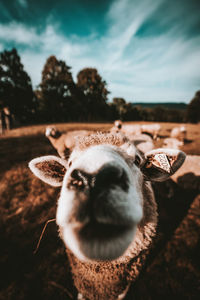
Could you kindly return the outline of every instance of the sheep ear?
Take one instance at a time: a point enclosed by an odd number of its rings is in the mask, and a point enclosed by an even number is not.
[[[55,156],[42,156],[44,157],[39,157],[34,159],[29,162],[29,167],[36,177],[37,177],[49,185],[57,187],[62,185],[62,183],[64,176],[66,172],[66,162],[60,158]]]
[[[182,165],[186,157],[185,153],[179,150],[175,149],[167,149],[159,148],[161,149],[156,149],[145,153],[145,161],[141,169],[144,174],[147,178],[148,180],[155,181],[164,181],[166,180],[178,170]]]

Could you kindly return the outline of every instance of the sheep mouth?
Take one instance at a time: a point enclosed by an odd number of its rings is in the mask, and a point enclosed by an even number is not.
[[[81,254],[81,259],[87,261],[105,261],[118,259],[127,249],[133,240],[135,232],[135,228],[133,226],[97,223],[93,222],[89,222],[89,223],[74,231],[75,236],[78,243],[78,247]]]
[[[98,241],[104,241],[121,236],[128,230],[130,230],[130,225],[126,225],[108,224],[90,221],[90,222],[78,229],[76,229],[76,234],[83,240],[88,241],[96,239],[98,239]]]

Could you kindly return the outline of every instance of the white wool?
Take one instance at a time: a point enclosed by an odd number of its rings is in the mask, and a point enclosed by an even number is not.
[[[175,138],[179,140],[184,142],[184,138],[185,140],[187,135],[187,130],[185,126],[180,126],[178,127],[174,127],[171,131],[170,136],[171,138]]]
[[[162,147],[165,148],[181,149],[180,148],[182,145],[183,147],[183,142],[179,140],[176,138],[167,138],[165,139],[164,139]]]
[[[156,123],[157,124],[147,124],[141,125],[141,132],[144,133],[142,132],[148,133],[152,135],[153,139],[157,139],[159,131],[160,131],[161,127],[161,125]]]

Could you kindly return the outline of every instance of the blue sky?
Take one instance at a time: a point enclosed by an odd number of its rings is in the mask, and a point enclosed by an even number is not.
[[[200,0],[103,0],[99,1],[89,0],[14,0],[0,0],[0,51],[16,47],[20,55],[26,71],[30,74],[34,88],[40,83],[42,69],[47,58],[51,55],[63,60],[72,68],[72,72],[75,82],[77,73],[83,68],[88,67],[97,68],[100,74],[107,83],[110,92],[109,99],[116,97],[122,97],[131,102],[189,102],[200,87]]]

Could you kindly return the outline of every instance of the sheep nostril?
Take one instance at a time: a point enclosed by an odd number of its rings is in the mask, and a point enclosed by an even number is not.
[[[98,187],[102,186],[104,187],[108,187],[112,185],[120,186],[122,189],[127,190],[128,190],[128,177],[125,171],[121,168],[114,166],[105,166],[99,173],[96,178],[96,186]]]
[[[89,184],[90,179],[90,175],[86,173],[79,169],[74,169],[71,174],[70,179],[68,182],[68,188],[73,187],[79,189],[81,189],[85,187]]]

